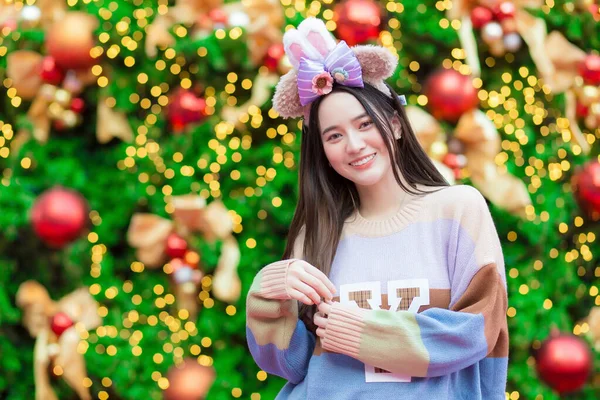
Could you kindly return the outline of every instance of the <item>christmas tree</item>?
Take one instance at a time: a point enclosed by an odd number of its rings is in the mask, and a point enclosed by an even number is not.
[[[389,83],[408,99],[407,112],[424,148],[450,181],[476,186],[487,198],[504,248],[509,296],[510,359],[507,398],[554,399],[567,392],[573,398],[597,398],[600,393],[593,366],[600,337],[599,259],[595,243],[600,230],[600,168],[597,142],[600,137],[600,10],[594,0],[530,2],[445,0],[431,2],[260,0],[227,1],[215,0],[67,0],[13,1],[0,5],[0,185],[0,398],[31,399],[34,388],[40,398],[125,399],[227,398],[274,399],[284,381],[257,368],[245,345],[245,295],[259,268],[281,257],[297,194],[297,170],[301,130],[298,121],[283,120],[270,108],[274,85],[290,68],[281,43],[282,33],[308,16],[321,17],[335,36],[351,45],[378,42],[399,56],[399,68]]]

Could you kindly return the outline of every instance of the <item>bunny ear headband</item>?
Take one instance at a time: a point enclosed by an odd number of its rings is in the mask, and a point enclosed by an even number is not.
[[[297,29],[292,29],[286,32],[283,38],[285,52],[294,68],[280,78],[273,99],[273,107],[283,118],[296,118],[304,116],[307,121],[311,103],[316,99],[331,92],[334,82],[346,86],[363,87],[366,82],[389,96],[391,94],[384,81],[393,74],[397,65],[397,57],[382,46],[362,45],[350,47],[342,40],[338,44],[321,19],[310,17],[300,23]],[[404,97],[400,96],[400,101],[405,103]]]

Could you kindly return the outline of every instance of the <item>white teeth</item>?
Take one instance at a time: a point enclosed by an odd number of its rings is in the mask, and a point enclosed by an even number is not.
[[[360,160],[356,162],[350,163],[350,165],[355,166],[360,166],[365,164],[374,158],[376,154],[373,154]]]

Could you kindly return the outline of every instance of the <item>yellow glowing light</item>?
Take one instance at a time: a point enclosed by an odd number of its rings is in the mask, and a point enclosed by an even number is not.
[[[195,356],[199,355],[201,352],[201,347],[196,344],[195,344],[190,347],[190,353]]]
[[[95,283],[89,287],[89,290],[90,294],[95,295],[99,294],[101,290],[101,286],[99,284]]]
[[[568,230],[568,226],[565,222],[559,224],[559,229],[560,233],[566,233]]]
[[[160,389],[164,390],[168,389],[170,384],[169,383],[168,379],[164,377],[160,377],[157,382]]]
[[[106,350],[106,353],[110,356],[115,356],[117,353],[118,352],[116,346],[112,345],[109,345]]]
[[[282,199],[279,197],[275,197],[272,199],[272,203],[274,207],[280,207],[282,204]]]
[[[133,272],[141,273],[144,269],[144,264],[140,263],[142,262],[135,261],[134,263],[133,261],[130,267]]]
[[[522,284],[519,288],[519,293],[523,295],[525,295],[529,292],[529,288],[526,284]]]
[[[217,39],[224,39],[226,35],[226,34],[225,30],[221,29],[217,29],[214,34]]]
[[[138,305],[141,304],[142,300],[142,297],[138,294],[137,294],[132,297],[132,302],[134,305]]]
[[[105,291],[105,295],[108,299],[112,299],[115,298],[118,293],[118,291],[116,287],[110,287]]]

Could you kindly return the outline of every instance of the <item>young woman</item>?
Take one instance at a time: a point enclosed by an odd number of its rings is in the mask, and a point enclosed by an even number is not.
[[[299,198],[283,259],[266,266],[257,275],[247,297],[247,335],[250,351],[260,368],[289,380],[277,399],[505,399],[508,349],[506,281],[501,247],[489,210],[480,192],[469,186],[448,186],[419,145],[397,95],[382,81],[394,72],[395,59],[384,49],[373,46],[359,46],[349,49],[342,41],[337,45],[320,20],[309,19],[283,37],[287,54],[296,68],[280,80],[273,105],[283,117],[305,117],[301,149]]]

